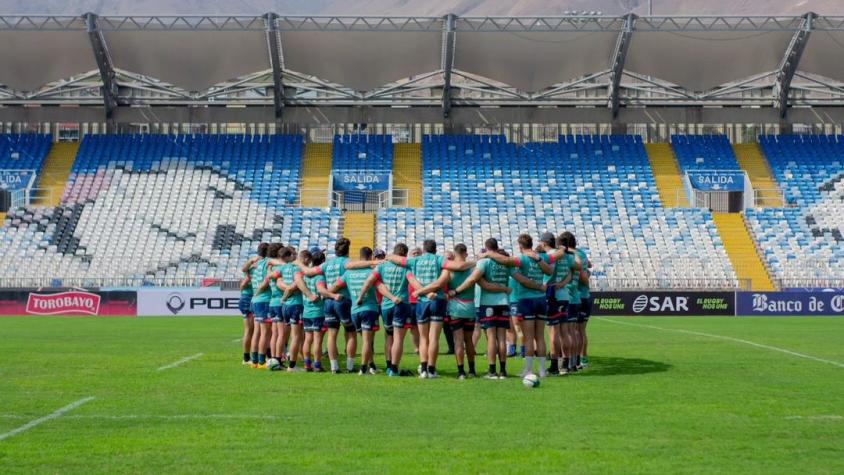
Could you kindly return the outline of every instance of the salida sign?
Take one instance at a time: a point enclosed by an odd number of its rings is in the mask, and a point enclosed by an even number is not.
[[[385,191],[389,189],[389,180],[390,176],[389,172],[340,171],[333,171],[333,185],[334,191]]]
[[[689,316],[697,315],[720,316],[731,316],[735,314],[735,300],[733,292],[641,292],[627,291],[625,292],[593,292],[593,314],[599,316],[616,316],[629,315],[656,316]]]
[[[700,171],[688,173],[691,184],[694,188],[703,191],[744,191],[744,176],[742,172]]]

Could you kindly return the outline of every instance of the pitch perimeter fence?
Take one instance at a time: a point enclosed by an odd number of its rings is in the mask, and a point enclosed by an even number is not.
[[[161,316],[180,317],[203,316],[239,316],[241,295],[238,289],[213,286],[202,288],[140,288],[134,289],[30,287],[0,289],[0,316],[93,316],[104,317],[115,316],[146,317]],[[779,292],[716,291],[596,291],[591,293],[592,316],[694,316],[698,317],[717,316],[844,316],[844,288],[832,289],[807,289]]]

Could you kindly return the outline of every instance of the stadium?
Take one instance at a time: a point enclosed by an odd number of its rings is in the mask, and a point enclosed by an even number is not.
[[[609,473],[629,472],[844,473],[844,89],[844,17],[811,12],[793,16],[670,16],[585,12],[556,16],[336,16],[310,15],[130,16],[71,12],[60,15],[0,15],[0,231],[0,473],[106,473],[198,472]]]

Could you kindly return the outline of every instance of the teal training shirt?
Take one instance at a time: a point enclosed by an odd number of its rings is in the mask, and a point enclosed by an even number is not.
[[[271,293],[269,289],[265,289],[264,291],[259,293],[258,289],[264,281],[267,276],[268,260],[267,258],[262,258],[250,269],[250,273],[253,290],[253,295],[252,302],[263,303],[268,303],[271,297]]]
[[[438,279],[443,268],[444,262],[444,257],[429,253],[425,253],[419,256],[406,259],[406,267],[411,270],[412,274],[423,287],[430,284]],[[441,289],[436,291],[437,299],[443,299],[445,296]],[[428,297],[420,295],[417,301],[422,302],[428,301]]]
[[[363,299],[360,305],[356,302],[365,282],[371,274],[371,270],[367,269],[347,270],[339,280],[343,282],[348,290],[350,295],[352,304],[351,313],[355,314],[366,311],[373,311],[378,312],[379,310],[376,293],[374,286],[369,289]]]
[[[404,267],[396,265],[390,262],[384,262],[376,267],[372,273],[378,276],[392,294],[402,299],[403,302],[409,302],[409,296],[407,274],[408,270]],[[381,304],[382,310],[387,310],[394,307],[395,303],[391,300],[387,298],[383,298]]]
[[[324,303],[318,290],[319,285],[325,287],[325,277],[317,275],[319,276],[308,277],[304,277],[305,284],[309,291],[320,298],[313,302],[306,298],[303,299],[304,310],[303,311],[303,318],[308,319],[312,319],[322,317],[324,316]]]
[[[321,265],[319,266],[318,271],[319,274],[324,276],[326,283],[330,283],[333,285],[346,271],[345,266],[349,260],[348,257],[337,257],[329,259]],[[344,288],[338,293],[348,300],[350,297],[348,289]]]
[[[280,266],[279,272],[285,285],[291,286],[295,286],[295,276],[300,270],[297,264],[292,263],[288,263]],[[286,306],[293,305],[303,305],[303,298],[301,292],[297,291],[286,299],[282,299],[282,304]]]
[[[476,267],[482,273],[484,278],[487,282],[505,287],[509,285],[509,279],[514,272],[513,268],[499,264],[488,258],[484,258],[479,261]],[[479,305],[484,306],[504,306],[508,305],[508,297],[507,293],[499,292],[491,292],[480,289],[480,300]]]
[[[523,255],[518,257],[519,261],[519,267],[517,267],[520,274],[538,284],[542,284],[547,276],[542,270],[538,263],[529,257]],[[515,282],[513,294],[516,296],[516,300],[543,298],[545,297],[545,292],[539,290],[526,288],[517,282]],[[543,262],[548,263],[549,259],[547,254],[539,254],[540,258]]]
[[[572,269],[575,265],[575,260],[574,255],[568,254],[564,254],[562,257],[554,261],[554,282],[563,282],[568,276],[572,275]],[[571,301],[570,284],[556,290],[555,297],[558,301]]]

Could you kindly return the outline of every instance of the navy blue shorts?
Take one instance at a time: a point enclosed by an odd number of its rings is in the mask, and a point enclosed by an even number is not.
[[[241,313],[244,319],[250,318],[253,315],[251,301],[253,296],[249,295],[241,295],[238,305],[240,313]]]
[[[356,331],[356,328],[352,319],[351,312],[351,301],[345,298],[340,301],[326,299],[324,309],[326,325],[330,328],[338,328],[342,324],[347,331]]]
[[[587,322],[591,316],[592,308],[592,298],[591,296],[581,300],[580,311],[578,317],[578,322]]]
[[[564,320],[561,321],[564,323],[576,323],[578,320],[581,306],[579,302],[577,303],[570,302],[568,306],[567,314]]]
[[[482,305],[478,307],[478,315],[482,329],[485,330],[493,328],[510,329],[510,317],[509,306],[505,305],[487,306]]]
[[[393,329],[410,328],[411,324],[411,305],[405,302],[403,302],[388,309],[382,309],[382,316],[384,323],[386,333],[392,333]]]
[[[445,319],[447,311],[447,301],[444,299],[435,299],[431,300],[419,301],[416,305],[416,311],[415,313],[417,324],[425,324],[431,322],[443,322]]]
[[[271,323],[271,320],[269,316],[269,306],[268,302],[256,302],[252,301],[252,308],[254,316],[256,322],[263,323]]]
[[[313,333],[320,332],[324,326],[324,317],[319,317],[315,318],[303,318],[303,326],[304,332]]]
[[[568,301],[559,300],[554,299],[554,306],[548,308],[548,317],[547,326],[555,326],[560,324],[564,322],[567,318],[569,305]]]
[[[269,306],[269,316],[273,323],[283,323],[284,321],[282,314],[282,306]]]
[[[536,320],[546,320],[548,312],[547,301],[544,297],[535,298],[521,299],[517,303],[518,311],[518,315],[521,319],[529,321]]]
[[[302,318],[304,309],[303,305],[283,305],[282,308],[283,317],[285,322],[290,325],[297,325],[302,323]]]
[[[352,315],[352,317],[359,331],[378,331],[379,327],[379,312],[375,311],[363,311]]]

